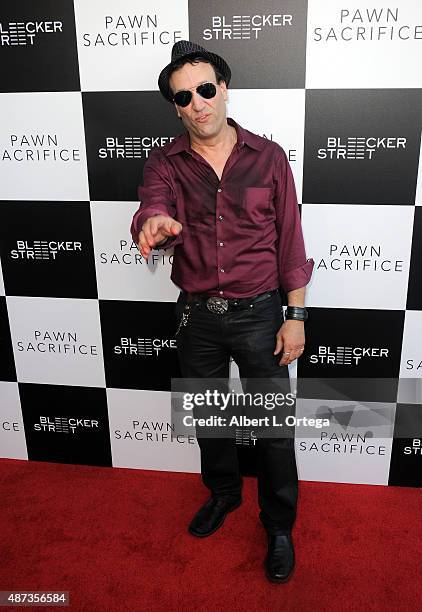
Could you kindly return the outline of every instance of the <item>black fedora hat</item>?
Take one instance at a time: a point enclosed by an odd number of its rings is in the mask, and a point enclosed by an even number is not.
[[[185,40],[177,41],[173,46],[171,56],[171,61],[161,72],[158,79],[158,86],[163,96],[171,103],[173,103],[173,95],[169,85],[169,78],[174,67],[174,63],[182,58],[192,56],[201,56],[215,66],[223,76],[227,87],[231,78],[231,72],[230,68],[224,59],[218,55],[208,51],[198,44]]]

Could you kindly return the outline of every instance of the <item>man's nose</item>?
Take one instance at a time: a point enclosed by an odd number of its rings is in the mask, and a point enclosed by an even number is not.
[[[203,109],[204,105],[204,100],[196,91],[192,93],[192,106],[193,110],[198,111]]]

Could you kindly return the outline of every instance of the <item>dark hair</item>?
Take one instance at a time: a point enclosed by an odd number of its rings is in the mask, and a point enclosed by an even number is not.
[[[201,62],[211,64],[214,70],[215,75],[217,84],[226,80],[222,74],[216,66],[209,60],[200,55],[192,55],[194,56],[184,57],[178,60],[173,64],[171,69],[168,74],[169,87],[171,90],[170,83],[170,78],[173,72],[183,66],[187,63],[193,64],[197,62]]]

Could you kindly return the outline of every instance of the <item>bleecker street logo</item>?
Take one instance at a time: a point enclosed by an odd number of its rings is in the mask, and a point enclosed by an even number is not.
[[[213,16],[211,19],[211,27],[203,29],[203,39],[206,40],[253,40],[257,39],[265,28],[275,28],[291,26],[293,22],[293,17],[289,14],[257,14],[253,15],[234,15],[231,20],[223,16]]]
[[[235,444],[239,446],[250,446],[255,447],[257,438],[255,432],[248,429],[236,428],[235,433]]]
[[[161,350],[166,349],[176,349],[176,339],[150,338],[137,338],[136,340],[132,340],[132,338],[122,337],[120,340],[120,344],[114,347],[114,353],[118,355],[150,356],[158,356]]]
[[[120,138],[111,136],[105,138],[105,146],[98,148],[98,157],[101,159],[127,159],[148,158],[150,152],[153,147],[161,147],[175,139],[174,136],[167,137],[157,136],[137,136]]]
[[[74,434],[82,430],[91,429],[98,429],[100,421],[92,419],[87,419],[71,417],[48,417],[40,416],[39,423],[34,423],[33,427],[35,431],[37,431],[70,434]]]
[[[16,248],[10,251],[10,255],[12,259],[31,260],[55,260],[58,255],[68,251],[77,251],[81,252],[82,249],[81,242],[69,241],[58,241],[36,240],[32,241],[16,240]]]
[[[404,455],[418,455],[422,456],[422,439],[416,438],[415,437],[412,441],[412,445],[410,446],[405,446],[403,450]]]
[[[324,364],[354,366],[359,365],[362,359],[375,358],[388,358],[389,354],[389,349],[376,347],[372,348],[366,347],[339,346],[334,347],[318,345],[318,353],[310,355],[309,361],[314,364],[319,363]]]
[[[6,23],[0,22],[0,46],[34,46],[36,39],[39,35],[48,34],[53,34],[58,32],[63,33],[63,23],[60,21],[13,21]]]
[[[373,159],[380,151],[395,149],[406,149],[406,145],[407,139],[403,137],[359,137],[361,136],[343,138],[339,137],[329,136],[325,147],[319,148],[317,154],[318,159],[355,160]]]
[[[384,7],[374,8],[348,10],[342,7],[337,14],[337,22],[333,24],[327,24],[322,27],[315,27],[313,33],[313,40],[317,42],[329,42],[370,41],[409,40],[422,38],[422,25],[403,23],[399,22],[399,7]]]

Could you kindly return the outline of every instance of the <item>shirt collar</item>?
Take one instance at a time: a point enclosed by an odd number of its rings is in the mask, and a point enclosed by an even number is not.
[[[245,144],[251,148],[259,151],[263,149],[264,145],[262,139],[248,130],[243,128],[235,121],[231,118],[227,116],[227,123],[235,128],[237,133],[237,143],[240,148],[244,146]],[[167,156],[179,153],[183,151],[191,152],[189,133],[186,131],[177,137],[171,144],[166,153]]]

